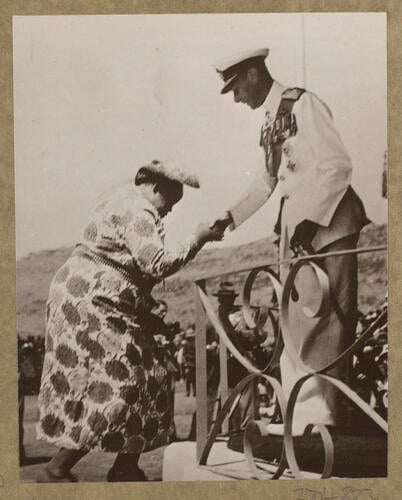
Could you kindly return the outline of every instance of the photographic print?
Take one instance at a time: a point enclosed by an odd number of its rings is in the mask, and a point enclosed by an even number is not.
[[[13,17],[14,148],[16,236],[19,457],[21,483],[219,481],[257,479],[387,478],[388,424],[387,162],[387,13],[302,13],[106,15],[19,15]],[[299,498],[312,498],[312,494],[300,487]],[[375,498],[360,488],[360,498]]]

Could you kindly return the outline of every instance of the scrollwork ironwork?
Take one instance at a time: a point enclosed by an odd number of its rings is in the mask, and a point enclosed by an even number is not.
[[[316,308],[304,307],[303,312],[308,317],[315,318],[325,316],[330,310],[332,297],[328,277],[318,263],[319,259],[333,256],[330,254],[305,256],[292,262],[292,267],[283,285],[276,273],[268,266],[259,267],[251,270],[246,279],[243,290],[243,315],[247,326],[252,329],[262,329],[268,320],[272,322],[276,319],[265,305],[261,309],[256,319],[251,304],[251,292],[258,275],[265,274],[270,280],[280,303],[279,314],[280,329],[278,328],[274,353],[270,362],[262,371],[257,367],[234,345],[212,306],[206,293],[201,287],[197,286],[197,290],[206,313],[224,345],[230,352],[250,373],[233,389],[224,403],[211,430],[199,462],[200,466],[206,467],[209,453],[217,436],[222,423],[236,399],[248,384],[259,378],[272,387],[280,408],[284,423],[284,431],[282,455],[276,469],[269,479],[277,479],[284,473],[286,462],[297,480],[305,477],[296,460],[292,430],[294,411],[299,393],[306,381],[313,377],[318,377],[333,385],[340,391],[384,431],[388,431],[387,421],[344,382],[328,374],[330,370],[346,359],[359,353],[362,347],[373,334],[387,322],[387,314],[384,310],[360,335],[354,342],[335,358],[316,368],[309,366],[300,356],[292,340],[292,333],[290,329],[290,301],[298,272],[305,266],[309,266],[315,273],[320,291],[320,298]],[[295,384],[287,401],[279,381],[269,374],[270,369],[278,362],[283,344],[292,361],[305,373]],[[324,424],[311,424],[318,430],[323,443],[325,455],[325,462],[320,478],[330,478],[334,461],[334,445],[330,433]],[[252,478],[265,479],[267,475],[260,473],[253,456],[249,435],[255,422],[245,431],[243,447]],[[386,250],[386,247],[374,247],[370,249],[359,249],[355,251],[336,252],[332,255]],[[257,426],[263,430],[260,422]]]

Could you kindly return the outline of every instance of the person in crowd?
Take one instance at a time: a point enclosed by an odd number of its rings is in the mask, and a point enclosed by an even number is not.
[[[25,396],[24,389],[23,378],[20,368],[18,371],[18,407],[19,429],[19,464],[23,466],[26,462],[26,453],[24,443],[24,423],[25,401]]]
[[[58,447],[59,451],[38,473],[37,482],[71,482],[76,480],[70,469],[91,450],[117,452],[117,457],[107,476],[108,481],[142,481],[147,479],[137,462],[141,454],[170,442],[174,433],[173,416],[170,411],[167,390],[167,371],[164,364],[155,359],[153,334],[159,327],[151,310],[156,305],[151,293],[154,285],[183,267],[209,241],[219,239],[220,234],[201,223],[191,238],[174,251],[165,249],[163,219],[182,198],[184,185],[199,188],[198,179],[176,163],[155,160],[137,170],[135,177],[114,190],[96,206],[78,244],[52,280],[46,311],[47,324],[45,357],[38,401],[39,413],[36,436]]]
[[[206,333],[207,335],[206,351],[207,377],[207,392],[210,394],[214,394],[218,388],[219,384],[220,376],[219,349],[219,339],[218,335],[213,327],[210,323],[207,323]]]
[[[184,346],[186,342],[185,339],[185,333],[184,331],[180,331],[180,332],[176,334],[175,339],[176,353],[176,357],[177,363],[179,368],[180,380],[184,381],[185,379],[184,360]]]
[[[29,461],[25,451],[24,442],[24,424],[25,402],[25,396],[37,394],[39,389],[44,355],[44,338],[29,335],[25,338],[19,337],[18,340],[18,397],[19,419],[19,457],[20,465],[26,464]]]
[[[219,316],[229,335],[234,344],[243,354],[247,353],[251,361],[255,364],[259,358],[261,349],[260,346],[264,339],[258,332],[250,328],[246,325],[240,305],[234,304],[238,295],[235,291],[232,282],[225,281],[220,283],[218,288],[214,294],[218,301],[218,308]],[[231,433],[237,432],[243,430],[249,420],[253,420],[259,416],[258,410],[259,408],[257,379],[245,388],[229,421],[229,429]],[[228,387],[232,391],[240,381],[249,374],[246,368],[228,352],[227,368],[228,374]]]
[[[195,329],[193,325],[187,328],[185,335],[185,342],[183,348],[184,367],[184,371],[186,391],[186,396],[190,397],[192,391],[193,396],[196,397],[196,370],[195,347]]]
[[[211,225],[224,231],[228,226],[232,231],[254,214],[276,192],[280,201],[274,230],[280,237],[279,248],[281,281],[285,282],[289,272],[289,258],[302,253],[331,252],[355,249],[361,228],[368,222],[362,202],[351,186],[352,164],[327,106],[318,97],[302,88],[284,86],[272,77],[265,63],[269,50],[265,48],[244,53],[217,64],[216,68],[224,83],[221,94],[232,92],[235,103],[244,103],[253,110],[264,111],[265,119],[262,125],[259,143],[263,150],[265,161],[261,162],[254,180],[242,198]],[[305,363],[315,369],[335,358],[354,340],[350,332],[355,331],[357,300],[357,255],[350,254],[319,260],[328,276],[333,297],[330,315],[320,318],[307,318],[303,311],[304,306],[315,299],[317,289],[314,271],[305,265],[296,278],[296,293],[292,296],[291,330],[295,347]],[[338,403],[337,388],[321,379],[311,378],[302,388],[295,407],[293,426],[293,435],[301,435],[308,424],[320,423],[335,426],[344,426],[342,407]],[[283,388],[287,397],[303,372],[293,361],[285,347],[281,359],[281,374]],[[330,374],[344,378],[350,367],[339,364]],[[283,435],[283,424],[271,424],[269,430],[271,434]],[[342,311],[343,321],[336,313]]]
[[[168,396],[170,412],[174,417],[175,385],[180,376],[180,370],[175,355],[175,346],[173,340],[173,333],[171,328],[166,323],[166,329],[158,335],[158,349],[161,360],[168,372],[167,377]],[[159,299],[153,311],[153,313],[157,316],[164,322],[164,319],[168,311],[168,306],[165,300]],[[176,438],[176,431],[174,435]]]
[[[163,320],[167,314],[168,310],[168,306],[166,302],[167,301],[161,300],[163,299],[159,299],[156,301],[156,305],[153,311],[154,315],[155,314]]]

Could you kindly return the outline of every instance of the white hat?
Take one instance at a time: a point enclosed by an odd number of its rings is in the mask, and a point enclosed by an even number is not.
[[[181,184],[185,184],[191,187],[195,188],[199,188],[200,186],[198,178],[196,174],[188,171],[188,169],[178,162],[170,160],[165,161],[153,160],[151,163],[140,168],[137,174],[141,171],[142,172],[149,172],[166,178],[170,180],[175,181]]]
[[[221,91],[221,95],[231,90],[231,85],[237,77],[240,70],[242,68],[246,65],[251,64],[259,59],[265,60],[269,53],[268,47],[256,50],[244,52],[220,61],[215,64],[216,69],[225,83],[225,84]]]

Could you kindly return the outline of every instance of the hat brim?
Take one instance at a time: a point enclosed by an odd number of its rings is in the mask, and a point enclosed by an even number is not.
[[[226,81],[224,86],[221,90],[220,94],[225,94],[231,91],[233,87],[237,80],[237,74],[235,74],[227,81]]]
[[[226,292],[218,292],[211,295],[218,297],[237,297],[239,294],[232,292],[234,293]]]

